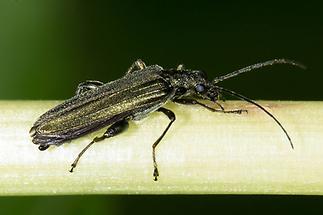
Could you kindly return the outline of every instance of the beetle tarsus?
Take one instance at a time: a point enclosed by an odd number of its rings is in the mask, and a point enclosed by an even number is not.
[[[216,109],[207,105],[196,100],[187,98],[182,98],[184,99],[177,99],[173,101],[175,102],[186,105],[196,105],[196,104],[201,106],[213,112],[228,113],[238,114],[242,114],[244,112],[248,113],[248,111],[244,109],[230,110],[225,110],[222,105],[216,102],[215,103],[222,109]]]
[[[153,174],[154,178],[154,181],[158,181],[158,178],[159,174],[157,166],[156,167],[155,165]]]
[[[71,173],[73,173],[73,169],[77,166],[73,163],[71,166],[73,167],[68,171]]]
[[[222,111],[220,112],[227,113],[242,114],[243,112],[248,113],[248,110],[242,109],[239,109],[235,110],[229,110],[227,111],[225,110]]]

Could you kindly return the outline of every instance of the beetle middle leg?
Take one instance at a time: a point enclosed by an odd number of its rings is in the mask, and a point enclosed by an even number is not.
[[[94,80],[87,80],[87,81],[80,83],[77,88],[76,93],[78,95],[86,91],[94,89],[104,84],[103,82]]]
[[[194,105],[196,104],[201,106],[213,112],[229,113],[240,114],[243,112],[247,112],[246,113],[249,111],[243,109],[231,110],[225,110],[219,103],[215,103],[222,109],[217,109],[210,107],[209,106],[198,101],[193,99],[188,99],[184,98],[186,99],[178,99],[174,100],[174,102],[187,105]]]
[[[159,175],[158,166],[156,160],[156,155],[155,150],[157,146],[162,139],[165,135],[174,121],[176,120],[175,114],[172,111],[165,108],[160,108],[156,110],[163,113],[169,118],[170,121],[168,125],[164,131],[163,132],[161,136],[156,140],[152,146],[152,153],[154,169],[153,173],[154,181],[157,181],[157,179]]]
[[[73,172],[73,170],[77,165],[77,164],[81,157],[84,153],[90,146],[96,142],[98,142],[111,137],[116,136],[116,135],[121,133],[126,130],[129,126],[128,122],[125,120],[121,120],[111,125],[107,130],[102,136],[96,137],[82,150],[74,161],[71,165],[72,167],[69,172]]]
[[[137,59],[129,68],[126,74],[132,73],[133,71],[145,69],[146,68],[146,64],[140,59]]]

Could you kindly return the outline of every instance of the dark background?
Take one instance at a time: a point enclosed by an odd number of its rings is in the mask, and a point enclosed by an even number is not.
[[[79,1],[52,0],[42,1],[2,0],[0,4],[0,99],[57,99],[62,100],[72,96],[78,83],[88,79],[107,82],[122,76],[133,61],[140,57],[148,64],[158,64],[166,68],[174,67],[183,62],[188,68],[205,70],[213,78],[251,64],[279,57],[289,58],[303,63],[309,68],[305,71],[287,65],[279,65],[253,72],[225,81],[221,85],[255,99],[306,100],[322,100],[321,85],[323,74],[321,62],[323,58],[323,6],[307,1],[298,2],[290,1],[228,2],[204,1],[117,1],[107,0]],[[275,196],[200,196],[196,197],[182,196],[79,196],[71,197],[12,197],[0,198],[0,211],[40,214],[46,213],[71,212],[78,214],[102,212],[111,214],[140,213],[159,214],[172,213],[200,213],[204,211],[229,214],[234,212],[261,213],[316,212],[321,211],[323,200],[317,197]]]

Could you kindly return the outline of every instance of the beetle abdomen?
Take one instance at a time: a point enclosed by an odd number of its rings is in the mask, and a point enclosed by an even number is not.
[[[165,104],[172,93],[172,89],[166,81],[156,72],[152,73],[151,71],[140,70],[125,76],[122,78],[108,83],[97,88],[75,96],[45,113],[36,121],[31,131],[34,144],[48,145],[57,144],[69,139],[73,139],[98,129],[112,124],[122,119],[141,118],[145,117],[148,113]]]

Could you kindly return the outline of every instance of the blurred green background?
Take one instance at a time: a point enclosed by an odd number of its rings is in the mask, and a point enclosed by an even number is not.
[[[90,3],[70,0],[41,1],[1,0],[0,5],[0,99],[65,99],[72,95],[78,83],[88,79],[95,79],[107,82],[122,76],[134,60],[141,58],[148,64],[159,64],[166,68],[173,67],[182,62],[189,68],[205,70],[212,78],[251,64],[278,57],[290,58],[308,65],[308,70],[304,71],[288,66],[277,66],[237,77],[220,84],[256,99],[321,100],[323,97],[319,88],[323,75],[321,63],[323,56],[323,12],[322,5],[300,3],[289,1],[277,3],[273,2],[253,3],[218,3],[214,1],[129,1],[95,0]]]
[[[158,64],[166,68],[174,67],[183,62],[188,68],[205,70],[213,78],[251,64],[279,57],[293,59],[303,63],[309,68],[305,71],[285,65],[280,65],[247,74],[225,81],[221,85],[255,99],[306,100],[323,100],[321,87],[323,78],[323,13],[322,4],[317,4],[307,1],[298,2],[290,1],[278,2],[272,1],[244,2],[220,1],[121,1],[103,0],[83,1],[47,0],[43,1],[1,0],[0,5],[0,99],[57,99],[62,100],[72,96],[78,83],[88,79],[107,82],[122,76],[134,60],[141,58],[148,64]],[[165,214],[172,213],[199,213],[205,210],[226,213],[242,212],[255,213],[260,210],[264,213],[272,213],[277,210],[286,213],[293,211],[316,212],[320,210],[321,198],[314,197],[232,196],[206,196],[192,197],[174,196],[170,197],[146,196],[141,197],[117,196],[72,196],[68,197],[0,197],[0,212],[43,214],[72,213],[76,214],[97,213],[122,214],[133,213]]]

